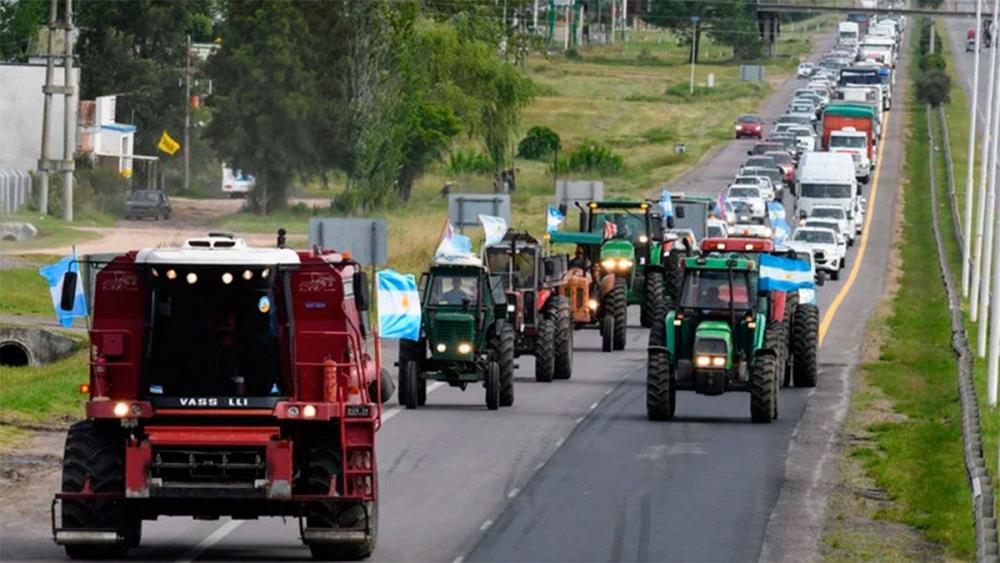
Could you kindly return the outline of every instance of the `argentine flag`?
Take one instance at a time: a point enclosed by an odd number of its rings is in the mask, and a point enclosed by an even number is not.
[[[555,207],[550,204],[547,208],[547,218],[546,222],[547,224],[546,229],[548,233],[557,232],[561,223],[566,217]]]
[[[788,292],[806,288],[815,288],[815,283],[807,262],[763,254],[760,257],[759,287],[763,291],[783,291]]]
[[[478,217],[483,227],[485,236],[484,245],[489,246],[501,242],[508,229],[506,221],[500,217],[479,214]]]
[[[449,256],[464,255],[471,254],[472,250],[471,238],[455,232],[453,227],[449,221],[444,231],[444,235],[435,253],[435,258]]]
[[[414,276],[409,274],[400,274],[392,270],[377,271],[377,290],[378,316],[381,338],[398,338],[416,341],[420,338],[421,318],[421,311],[416,282]]]
[[[71,271],[80,273],[78,263],[74,257],[65,257],[55,263],[38,269],[39,274],[47,280],[56,315],[62,327],[72,327],[73,318],[87,316],[87,305],[84,293],[82,277],[78,275],[76,284],[74,304],[72,310],[68,311],[60,309],[63,286],[63,277],[65,273]]]
[[[663,211],[664,218],[671,217],[674,215],[672,200],[670,193],[666,190],[663,190],[661,196],[659,203]]]
[[[784,244],[787,239],[791,234],[791,228],[786,219],[786,214],[784,206],[780,203],[770,201],[767,205],[767,210],[774,233],[773,238],[776,247]]]

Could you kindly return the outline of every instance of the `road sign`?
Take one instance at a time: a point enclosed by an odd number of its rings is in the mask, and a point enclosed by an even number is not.
[[[762,65],[740,65],[740,77],[741,81],[760,81],[764,80],[764,73]]]
[[[350,252],[352,258],[362,265],[375,266],[387,263],[387,229],[385,221],[380,219],[338,218],[311,218],[309,222],[309,246],[316,245],[326,249]]]
[[[510,225],[510,196],[506,194],[449,194],[449,219],[454,226],[460,228],[479,225],[479,214],[501,217]]]
[[[556,202],[560,209],[564,211],[568,209],[576,203],[585,204],[590,201],[602,200],[604,197],[604,185],[602,181],[570,181],[557,181],[556,188]]]

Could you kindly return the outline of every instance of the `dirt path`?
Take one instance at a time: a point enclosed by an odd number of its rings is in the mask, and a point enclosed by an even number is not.
[[[0,499],[3,499],[0,514],[4,535],[15,535],[21,530],[49,529],[49,500],[60,487],[62,453],[65,430],[37,432],[20,444],[14,452],[0,454]]]

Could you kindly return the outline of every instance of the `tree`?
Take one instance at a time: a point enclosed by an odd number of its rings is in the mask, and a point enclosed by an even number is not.
[[[918,99],[923,102],[935,107],[950,101],[950,78],[947,73],[943,68],[931,67],[920,73],[917,79],[916,84]]]
[[[50,4],[49,0],[21,0],[13,2],[0,1],[0,61],[23,62],[31,52],[38,35],[39,30],[47,23]]]
[[[706,33],[719,43],[731,46],[737,59],[750,59],[759,57],[763,51],[763,44],[757,24],[754,9],[754,3],[747,0],[734,0],[722,2],[705,2],[701,0],[650,0],[646,10],[640,13],[640,17],[649,24],[670,29],[685,38],[697,56],[701,33]],[[696,34],[693,45],[690,40],[694,26],[692,18],[699,18]]]
[[[287,201],[287,190],[293,178],[306,172],[317,170],[320,152],[314,141],[319,108],[315,102],[320,96],[316,70],[307,64],[313,45],[309,34],[302,32],[309,26],[299,5],[279,0],[256,0],[230,3],[222,36],[222,47],[209,61],[207,70],[216,84],[215,94],[208,100],[215,114],[205,133],[222,159],[238,168],[255,172],[258,186],[250,204],[264,213],[283,207]]]

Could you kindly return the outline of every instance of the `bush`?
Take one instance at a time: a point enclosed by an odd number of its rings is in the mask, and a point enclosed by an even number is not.
[[[517,156],[520,158],[543,161],[559,150],[561,146],[561,140],[558,134],[550,128],[542,126],[536,126],[529,129],[525,137],[520,141],[517,151]]]
[[[746,97],[756,96],[767,92],[769,88],[766,82],[746,81],[718,84],[713,88],[695,85],[694,94],[690,93],[690,83],[685,81],[674,84],[667,88],[665,95],[677,101],[687,102],[702,101],[728,101]]]
[[[447,171],[454,174],[491,174],[496,171],[493,161],[486,155],[481,153],[469,153],[460,151],[451,155],[448,165]]]
[[[129,181],[121,176],[117,171],[103,168],[92,168],[82,160],[78,160],[74,177],[73,212],[78,216],[89,210],[121,217],[125,209],[125,202],[130,192]],[[61,172],[50,175],[49,202],[49,214],[56,217],[62,217],[64,208],[64,192]]]
[[[652,54],[652,53],[647,47],[642,47],[637,55],[636,60],[640,64],[655,65],[661,62],[659,58]]]
[[[613,176],[621,173],[625,167],[623,157],[615,153],[610,149],[599,145],[592,141],[586,140],[579,146],[558,161],[558,172],[585,172],[598,173],[604,176]]]
[[[569,48],[571,49],[566,50],[564,54],[567,59],[574,60],[582,60],[583,56],[574,48]]]
[[[939,68],[930,68],[919,74],[916,84],[918,99],[923,102],[935,107],[950,101],[950,78],[944,70]]]

